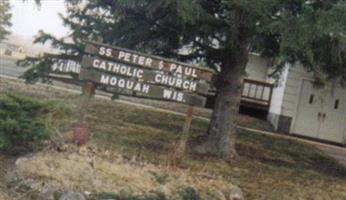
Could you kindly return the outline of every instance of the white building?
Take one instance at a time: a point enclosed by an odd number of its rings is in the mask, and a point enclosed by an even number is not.
[[[20,59],[24,59],[26,56],[24,50],[25,49],[21,46],[6,42],[1,42],[0,45],[0,57],[14,59],[18,60]]]
[[[270,71],[269,63],[265,59],[255,55],[251,55],[249,61],[246,71],[250,80],[256,80],[254,84],[248,83],[245,78],[244,84],[242,101],[246,102],[248,97],[255,97],[254,100],[259,99],[263,96],[264,102],[268,102],[268,113],[267,118],[272,124],[278,132],[303,136],[342,144],[346,144],[346,88],[326,86],[324,89],[317,89],[312,86],[313,75],[305,70],[303,66],[299,64],[291,65],[287,64],[276,84],[271,91],[269,85],[266,89],[264,85],[259,83],[266,82],[275,83],[268,75]],[[257,87],[252,85],[256,85],[256,81],[258,81]],[[265,89],[259,89],[260,86]]]

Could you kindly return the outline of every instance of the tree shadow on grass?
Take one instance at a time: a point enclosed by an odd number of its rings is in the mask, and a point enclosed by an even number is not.
[[[337,162],[336,160],[320,150],[312,146],[288,139],[284,139],[263,135],[254,134],[244,131],[238,131],[238,141],[236,147],[239,155],[247,158],[256,160],[264,163],[282,167],[285,167],[299,171],[304,170],[310,170],[329,176],[346,179],[346,167]]]

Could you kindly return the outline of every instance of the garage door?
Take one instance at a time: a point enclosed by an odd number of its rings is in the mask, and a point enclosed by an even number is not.
[[[310,81],[304,79],[301,90],[300,97],[296,119],[294,127],[293,132],[300,135],[339,143],[345,143],[346,113],[346,90],[341,88],[331,89],[315,89],[312,85]]]

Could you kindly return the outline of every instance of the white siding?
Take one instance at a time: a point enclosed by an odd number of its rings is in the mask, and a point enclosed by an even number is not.
[[[268,63],[266,59],[261,57],[258,55],[254,54],[250,54],[249,56],[249,60],[246,69],[246,73],[247,77],[253,79],[261,81],[266,81],[267,77],[268,67]]]
[[[313,78],[312,74],[307,72],[304,67],[300,64],[296,64],[292,66],[290,66],[287,78],[286,86],[283,99],[282,110],[282,115],[292,117],[294,118],[296,114],[297,104],[298,106],[300,88],[302,81],[303,78],[307,79],[311,79]]]
[[[269,110],[268,119],[274,127],[276,131],[277,130],[279,121],[279,117],[282,111],[282,107],[285,89],[286,87],[287,78],[289,70],[289,66],[287,65],[283,70],[281,75],[278,81],[277,80],[277,85],[275,86],[273,90],[272,97],[271,105]],[[276,80],[270,80],[270,82],[274,82]]]
[[[285,89],[283,98],[281,115],[292,117],[292,121],[290,130],[291,132],[294,125],[297,113],[298,105],[300,97],[300,92],[301,86],[303,79],[313,80],[313,74],[308,72],[307,71],[301,64],[297,63],[297,64],[292,65],[289,67],[289,71],[287,77],[286,87]]]

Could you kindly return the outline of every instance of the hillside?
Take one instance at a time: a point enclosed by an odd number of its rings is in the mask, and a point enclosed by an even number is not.
[[[54,135],[53,141],[44,148],[34,153],[17,158],[1,155],[0,182],[0,198],[16,199],[25,196],[21,199],[37,199],[35,188],[41,190],[40,184],[64,190],[87,191],[91,193],[89,197],[97,199],[106,194],[110,196],[126,191],[133,194],[144,195],[153,191],[159,191],[170,197],[182,191],[190,191],[189,188],[195,188],[202,197],[213,195],[219,191],[226,193],[238,187],[242,190],[246,199],[254,200],[259,199],[267,200],[316,199],[326,199],[341,200],[346,199],[346,169],[337,164],[333,159],[311,146],[293,141],[275,138],[262,135],[256,135],[243,131],[238,132],[237,148],[240,155],[239,159],[230,163],[212,158],[187,155],[179,162],[172,162],[171,158],[184,122],[184,117],[177,115],[100,99],[92,99],[88,104],[86,109],[81,109],[83,98],[79,95],[63,92],[47,87],[25,85],[18,82],[0,80],[0,96],[8,93],[25,96],[41,101],[52,101],[70,110],[70,116],[66,117],[56,116],[52,118],[58,134]],[[79,120],[83,115],[89,126],[89,144],[85,147],[79,148],[72,144],[68,143],[61,149],[57,150],[57,144],[69,139],[71,132],[71,124]],[[264,129],[270,129],[270,125],[263,121],[243,116],[239,116],[241,125]],[[205,132],[208,124],[206,120],[195,118],[192,123],[192,137],[197,137]],[[9,182],[7,176],[13,170],[17,181]],[[30,187],[23,189],[23,185],[30,185]]]

